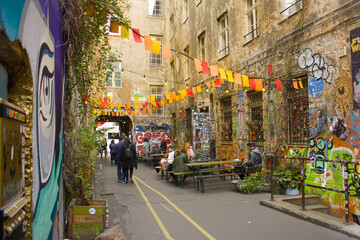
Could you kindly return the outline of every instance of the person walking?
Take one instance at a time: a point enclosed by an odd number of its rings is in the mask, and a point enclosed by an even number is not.
[[[116,166],[117,164],[117,174],[118,182],[124,183],[124,175],[122,171],[121,158],[121,151],[124,141],[124,136],[121,135],[119,138],[119,142],[113,146],[113,151],[115,151],[116,156],[115,161]]]
[[[145,136],[144,141],[144,142],[143,146],[146,159],[149,157],[150,150],[150,146],[149,141]]]
[[[161,140],[160,145],[160,149],[162,153],[165,153],[167,150],[167,145],[165,137],[162,137]]]
[[[130,183],[129,182],[133,183],[133,179],[132,178],[133,174],[133,170],[134,166],[137,170],[137,161],[136,150],[135,145],[130,142],[130,138],[126,137],[124,139],[124,144],[122,145],[120,153],[123,171],[126,184]],[[129,177],[129,173],[130,171],[130,175]]]
[[[111,166],[114,166],[114,164],[116,157],[116,153],[117,152],[113,151],[113,149],[115,145],[115,141],[113,140],[111,140],[111,142],[109,146],[110,152],[110,156]]]

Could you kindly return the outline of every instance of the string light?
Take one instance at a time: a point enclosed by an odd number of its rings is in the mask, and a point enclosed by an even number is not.
[[[142,79],[145,81],[146,80],[146,76],[144,75]]]

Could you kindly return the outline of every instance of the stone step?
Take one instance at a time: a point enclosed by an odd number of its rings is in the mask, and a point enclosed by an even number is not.
[[[320,204],[320,196],[316,195],[305,195],[305,206],[312,205]],[[299,206],[301,206],[301,200],[302,202],[301,195],[296,195],[298,196],[288,197],[284,198],[283,201]]]
[[[316,211],[327,214],[330,214],[329,209],[326,205],[320,204],[315,204],[313,205],[309,205],[304,207],[308,210],[311,210]]]

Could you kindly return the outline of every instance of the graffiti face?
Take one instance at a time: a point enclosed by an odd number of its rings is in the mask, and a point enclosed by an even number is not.
[[[310,157],[311,161],[314,161],[314,168],[316,172],[321,174],[324,173],[325,166],[325,162],[316,160],[317,159],[326,159],[327,153],[327,151],[333,148],[333,145],[331,140],[329,141],[323,138],[316,139],[318,140],[312,139],[310,141],[310,147],[312,147],[316,149],[312,149],[309,154],[309,159]]]
[[[315,78],[317,80],[322,79],[326,81],[328,83],[333,83],[337,71],[336,67],[332,65],[328,65],[323,57],[318,53],[313,53],[311,49],[307,48],[303,53],[301,53],[298,59],[298,66],[302,69],[306,70],[307,74],[311,77]]]
[[[308,85],[309,92],[312,97],[316,98],[320,97],[324,90],[324,82],[322,78],[316,80],[316,78],[312,77],[309,82],[309,87]]]

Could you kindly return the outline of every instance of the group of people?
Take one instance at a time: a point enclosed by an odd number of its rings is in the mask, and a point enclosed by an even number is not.
[[[120,136],[119,141],[116,145],[113,139],[109,147],[110,149],[112,167],[114,162],[117,167],[117,177],[119,183],[133,183],[133,174],[134,168],[137,169],[137,154],[135,145],[131,143],[130,138],[125,136]]]

